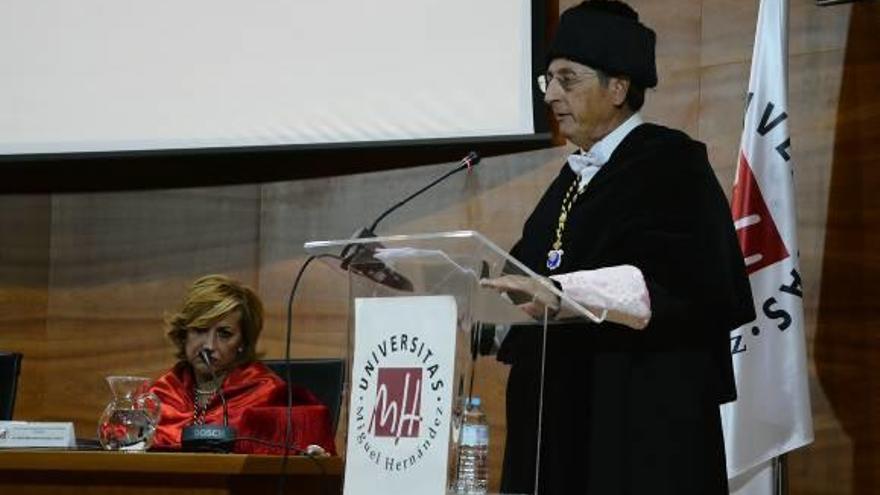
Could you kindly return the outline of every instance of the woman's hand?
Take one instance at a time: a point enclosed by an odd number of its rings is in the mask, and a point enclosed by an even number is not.
[[[537,279],[520,275],[506,275],[491,279],[481,279],[480,286],[491,288],[506,294],[517,306],[536,320],[543,320],[546,311],[548,318],[552,318],[560,310],[560,298],[548,288],[553,286],[553,282],[548,278]]]

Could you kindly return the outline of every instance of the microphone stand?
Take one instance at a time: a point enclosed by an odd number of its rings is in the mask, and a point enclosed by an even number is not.
[[[228,426],[228,408],[221,382],[217,391],[223,407],[223,425],[211,425],[207,424],[186,426],[183,430],[181,437],[182,450],[194,452],[210,452],[227,453],[233,450],[236,438],[236,430]],[[199,352],[199,356],[207,366],[215,382],[219,381],[209,356],[208,351],[203,349]]]

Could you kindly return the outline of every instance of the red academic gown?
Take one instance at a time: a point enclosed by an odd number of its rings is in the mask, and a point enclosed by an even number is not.
[[[235,444],[234,453],[282,454],[285,434],[286,418],[287,389],[284,381],[262,363],[254,362],[237,367],[225,379],[222,386],[228,405],[228,425],[236,429],[238,439]],[[194,408],[194,378],[190,365],[181,362],[154,382],[150,389],[161,401],[161,415],[153,446],[157,450],[177,450],[181,448],[181,435],[183,428],[192,424]],[[311,444],[319,445],[332,454],[336,454],[329,410],[310,392],[305,388],[293,386],[292,428],[290,453],[295,453]],[[215,395],[208,404],[205,419],[205,424],[223,424],[223,408],[219,396]],[[264,441],[247,440],[251,438]]]

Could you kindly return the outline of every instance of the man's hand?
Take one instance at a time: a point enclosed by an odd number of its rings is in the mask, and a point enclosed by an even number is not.
[[[484,279],[480,281],[481,286],[491,288],[506,294],[518,307],[537,320],[543,320],[546,308],[548,317],[552,318],[560,309],[560,301],[558,296],[548,288],[554,286],[550,279],[543,279],[537,280],[526,276],[516,275],[506,275],[493,279]]]

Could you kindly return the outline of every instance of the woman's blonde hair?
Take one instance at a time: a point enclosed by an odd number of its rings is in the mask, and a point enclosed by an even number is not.
[[[242,349],[237,360],[242,364],[256,360],[256,344],[263,326],[263,306],[261,300],[252,290],[238,281],[223,275],[208,275],[194,281],[177,312],[166,316],[167,329],[166,334],[177,349],[176,357],[181,360],[186,360],[185,345],[188,330],[195,328],[208,328],[236,311],[240,312],[240,324],[242,335]]]

